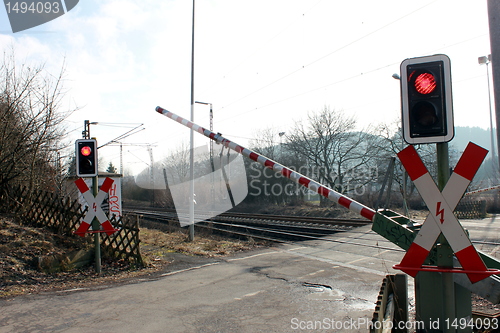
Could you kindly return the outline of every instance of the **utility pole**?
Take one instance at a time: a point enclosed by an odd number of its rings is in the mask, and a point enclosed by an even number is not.
[[[498,175],[498,165],[497,154],[495,150],[494,130],[493,121],[493,114],[491,96],[490,74],[489,65],[491,62],[491,54],[487,56],[478,57],[478,61],[480,65],[485,64],[486,66],[487,79],[488,99],[489,106],[490,124],[490,132],[491,150],[492,164],[494,176],[494,184],[497,184],[499,178]]]
[[[205,105],[209,105],[210,107],[209,115],[210,131],[213,131],[213,107],[212,103],[202,102],[199,101],[195,101],[195,103]],[[213,173],[214,171],[213,151],[213,142],[211,139],[209,148],[210,150],[210,160],[212,171]]]
[[[490,41],[491,55],[491,63],[493,86],[493,92],[495,103],[496,124],[497,132],[497,143],[500,142],[500,133],[497,128],[500,128],[500,114],[498,114],[500,109],[500,32],[498,28],[500,24],[500,1],[496,0],[487,0],[488,12]],[[500,159],[500,148],[497,144],[497,155]]]
[[[190,132],[190,182],[189,223],[189,240],[192,241],[194,240],[194,132],[191,127]],[[194,57],[194,53],[195,21],[195,0],[193,0],[192,11],[192,41],[191,64],[191,94],[190,103],[191,111],[190,118],[191,122],[194,122]]]
[[[210,190],[212,201],[212,212],[216,211],[215,210],[215,204],[214,200],[215,196],[214,179],[214,173],[215,169],[214,162],[214,155],[213,144],[214,144],[213,140],[210,140],[209,147],[209,152],[211,171],[211,185]],[[195,101],[195,103],[205,105],[209,105],[210,108],[209,115],[210,131],[213,131],[213,107],[212,103],[203,102],[199,101]],[[213,224],[209,224],[210,229],[211,228]]]

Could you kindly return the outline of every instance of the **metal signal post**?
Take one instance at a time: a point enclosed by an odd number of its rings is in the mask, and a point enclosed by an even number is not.
[[[79,139],[75,141],[76,155],[76,173],[77,177],[92,178],[92,189],[94,198],[98,193],[98,167],[97,163],[98,159],[97,154],[97,143],[95,139]],[[94,234],[96,272],[101,274],[101,262],[100,241],[100,237],[98,233]],[[91,222],[92,230],[100,230],[100,223],[95,217]]]
[[[450,58],[443,54],[406,59],[401,64],[401,82],[402,119],[403,139],[410,144],[421,144],[436,143],[438,171],[437,188],[443,192],[450,177],[448,143],[454,136],[453,109],[452,103]],[[453,210],[446,211],[447,221],[445,226],[445,211],[439,209],[443,199],[435,190],[433,195],[426,197],[429,202],[437,201],[436,214],[440,213],[441,218],[436,228],[428,223],[423,225],[415,242],[424,244],[424,236],[435,235],[425,241],[430,244],[430,249],[421,252],[419,260],[411,256],[416,248],[425,249],[419,245],[411,246],[402,262],[403,266],[420,266],[426,258],[429,252],[434,249],[437,259],[436,266],[442,273],[427,271],[405,271],[415,277],[416,312],[419,319],[430,321],[437,318],[440,323],[439,332],[456,331],[444,325],[446,320],[471,316],[471,302],[470,291],[454,283],[453,276],[454,267],[453,257],[462,253],[457,250],[455,235],[448,235],[453,239],[447,239],[444,230],[463,230],[457,220],[453,223]],[[487,271],[486,267],[475,250],[471,259],[462,255],[463,267],[473,267],[479,271]],[[487,275],[469,274],[472,283],[482,279]],[[431,186],[427,185],[420,188],[422,198]],[[428,233],[431,228],[435,229],[434,233]],[[405,167],[413,167],[411,163]],[[468,332],[466,329],[459,332]],[[468,240],[467,236],[461,237]],[[460,195],[456,201],[460,200]]]
[[[82,133],[85,139],[79,139],[75,141],[76,155],[76,173],[77,177],[92,177],[92,190],[94,198],[98,193],[98,167],[97,144],[96,139],[90,139],[90,124],[97,124],[97,122],[91,122],[88,120],[84,120],[84,130]],[[99,233],[97,231],[94,235],[95,259],[95,268],[97,273],[101,274],[101,260],[100,237]],[[95,216],[91,222],[92,230],[100,230],[100,224]]]

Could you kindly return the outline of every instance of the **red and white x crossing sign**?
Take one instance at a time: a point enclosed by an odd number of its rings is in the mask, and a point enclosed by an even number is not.
[[[441,233],[445,236],[462,267],[461,270],[451,270],[455,272],[461,272],[466,273],[473,284],[491,275],[493,271],[489,271],[475,249],[465,231],[453,213],[453,211],[479,168],[487,153],[486,150],[472,143],[469,143],[454,170],[442,192],[441,193],[412,145],[398,153],[399,158],[429,209],[430,212],[417,235],[400,264],[393,267],[401,270],[414,277],[420,270],[424,270],[422,266],[430,251]]]
[[[75,183],[81,193],[89,205],[89,209],[82,221],[79,227],[75,233],[83,237],[88,231],[94,217],[97,217],[101,225],[104,232],[109,235],[113,234],[117,229],[113,228],[106,215],[102,209],[101,205],[114,181],[112,178],[107,177],[100,188],[96,197],[93,196],[88,186],[82,178],[77,179]]]

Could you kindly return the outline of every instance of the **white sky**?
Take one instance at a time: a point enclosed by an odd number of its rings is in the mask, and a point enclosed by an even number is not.
[[[452,67],[455,125],[489,128],[489,116],[486,67],[478,64],[477,58],[490,53],[486,0],[438,0],[434,1],[384,0],[339,1],[332,0],[198,0],[196,4],[195,65],[195,100],[214,104],[214,130],[244,146],[262,128],[273,127],[279,131],[290,131],[294,121],[304,119],[307,112],[320,110],[326,105],[356,116],[360,128],[382,122],[392,122],[400,117],[399,82],[391,78],[405,58],[443,53],[451,58]],[[82,0],[72,11],[48,23],[16,34],[12,34],[5,10],[0,7],[0,47],[6,51],[12,43],[15,47],[19,61],[31,60],[45,63],[48,70],[56,75],[65,60],[66,70],[67,105],[83,107],[66,122],[71,142],[80,137],[84,119],[104,123],[144,123],[146,130],[123,140],[130,143],[153,143],[154,159],[159,159],[189,137],[188,130],[154,111],[157,104],[188,119],[190,112],[191,29],[192,2],[187,0]],[[124,152],[125,169],[137,172],[148,166],[149,156],[145,147],[125,147]],[[103,144],[125,132],[130,128],[96,125],[91,127],[91,134]],[[195,123],[209,128],[209,106],[195,105]],[[107,147],[99,150],[104,162],[119,165],[119,148]]]

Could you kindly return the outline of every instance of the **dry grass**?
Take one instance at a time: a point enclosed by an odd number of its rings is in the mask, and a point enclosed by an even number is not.
[[[48,229],[22,225],[11,217],[3,216],[0,220],[0,298],[6,298],[18,295],[77,288],[87,288],[120,282],[124,282],[131,278],[142,276],[153,275],[169,266],[168,254],[175,252],[192,256],[215,257],[228,255],[239,252],[250,250],[266,244],[249,241],[230,240],[214,235],[196,235],[194,242],[188,242],[186,234],[179,231],[171,232],[165,232],[153,229],[141,228],[141,252],[147,267],[137,267],[121,260],[103,258],[101,275],[96,273],[93,264],[70,271],[54,273],[44,273],[37,268],[37,257],[49,255],[56,255],[87,248],[92,247],[92,244],[86,244],[81,237],[65,237],[54,233]]]
[[[230,240],[214,235],[196,235],[194,241],[189,241],[185,233],[179,231],[167,233],[152,229],[141,228],[141,251],[148,253],[155,251],[158,253],[163,253],[174,252],[192,255],[213,257],[229,255],[235,253],[249,250],[261,245],[263,243],[257,243],[250,239],[249,241]]]

